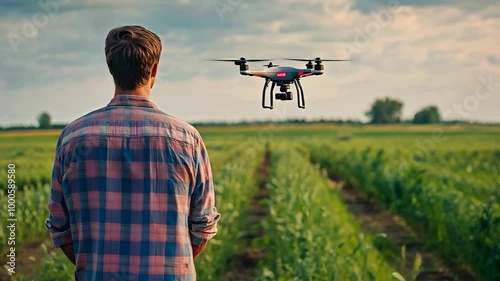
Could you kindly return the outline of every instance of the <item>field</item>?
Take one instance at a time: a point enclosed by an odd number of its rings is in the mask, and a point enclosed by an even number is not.
[[[493,281],[500,280],[500,126],[458,125],[421,126],[409,125],[372,126],[364,125],[304,124],[300,125],[271,124],[256,126],[228,127],[203,127],[199,129],[206,143],[213,168],[218,210],[222,215],[218,234],[196,261],[198,280],[476,280]],[[0,280],[69,280],[73,278],[73,267],[60,252],[51,249],[44,220],[48,215],[47,204],[53,157],[59,131],[0,132],[0,250],[4,266],[8,249],[7,209],[8,165],[14,163],[17,187],[16,272],[10,276],[1,268]]]

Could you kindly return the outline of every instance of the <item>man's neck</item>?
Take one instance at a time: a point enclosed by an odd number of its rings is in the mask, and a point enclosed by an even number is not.
[[[122,95],[134,95],[144,97],[148,99],[150,98],[150,89],[149,85],[145,85],[145,86],[140,87],[133,90],[124,90],[119,87],[116,87],[115,90],[115,96]]]

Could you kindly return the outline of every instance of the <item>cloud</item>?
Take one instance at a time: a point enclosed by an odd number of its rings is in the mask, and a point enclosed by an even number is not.
[[[105,102],[100,94],[109,95],[112,85],[104,58],[104,37],[111,28],[124,24],[138,24],[146,26],[160,35],[164,48],[161,60],[157,91],[168,93],[165,97],[158,95],[160,101],[187,120],[234,120],[238,118],[261,118],[273,114],[259,108],[263,80],[241,76],[236,65],[204,61],[206,58],[271,57],[304,57],[357,58],[354,62],[325,64],[326,72],[322,77],[303,79],[306,92],[307,110],[295,110],[295,103],[277,103],[279,107],[288,108],[288,114],[309,117],[325,117],[364,118],[364,113],[376,98],[390,96],[405,101],[405,115],[410,116],[420,107],[430,103],[438,105],[442,110],[462,101],[473,93],[479,77],[499,73],[500,50],[491,47],[500,43],[497,33],[500,28],[500,4],[487,1],[472,2],[468,1],[400,1],[400,5],[389,5],[387,1],[322,1],[278,0],[278,4],[263,0],[249,1],[156,1],[146,5],[142,2],[131,1],[121,2],[119,8],[115,1],[95,0],[84,4],[71,0],[67,0],[44,26],[37,27],[36,34],[19,44],[15,53],[7,35],[11,32],[22,35],[25,28],[25,19],[32,20],[34,14],[45,11],[35,2],[9,1],[1,3],[0,70],[0,97],[11,97],[19,113],[1,116],[4,122],[21,122],[32,119],[29,115],[41,107],[50,107],[61,120],[68,121],[81,112],[51,105],[45,101],[67,101],[78,100],[82,112]],[[494,105],[499,106],[498,90],[470,117],[483,120],[500,120]],[[303,63],[275,61],[276,63],[304,67]],[[4,112],[13,107],[2,104],[0,110]],[[249,65],[253,69],[261,67],[261,62]],[[221,10],[214,6],[216,2],[223,5]],[[89,90],[98,94],[83,94]]]
[[[487,56],[487,61],[491,64],[496,65],[500,65],[500,58],[493,54],[491,54]]]
[[[470,13],[483,10],[490,7],[495,5],[494,1],[484,0],[475,1],[461,0],[374,0],[370,1],[356,0],[353,3],[353,8],[361,11],[364,13],[369,13],[373,11],[381,8],[385,8],[391,5],[396,5],[412,7],[456,7],[460,9]],[[325,2],[333,2],[332,0],[328,0]]]

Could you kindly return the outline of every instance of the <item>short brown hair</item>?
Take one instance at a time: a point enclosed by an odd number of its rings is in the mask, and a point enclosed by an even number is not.
[[[108,34],[105,41],[105,52],[107,65],[116,85],[124,90],[133,90],[146,84],[151,74],[152,67],[159,62],[162,49],[160,38],[154,33],[141,26],[123,26],[112,29]]]

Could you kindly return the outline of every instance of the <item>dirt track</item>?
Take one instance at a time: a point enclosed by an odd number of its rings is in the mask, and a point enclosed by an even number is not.
[[[32,277],[36,275],[42,262],[45,257],[45,254],[42,249],[41,245],[44,244],[50,252],[53,248],[49,238],[48,238],[41,242],[36,242],[25,244],[21,248],[17,248],[16,259],[16,271],[15,276]],[[13,279],[8,275],[4,268],[0,268],[0,281],[9,281]],[[1,262],[3,266],[7,262],[7,258],[5,253],[2,257]],[[35,258],[31,261],[30,257]]]
[[[341,188],[340,194],[343,201],[356,219],[360,222],[363,233],[373,234],[384,233],[387,239],[383,239],[390,244],[384,247],[392,247],[397,254],[391,262],[396,268],[402,272],[405,277],[410,276],[414,263],[415,258],[419,253],[422,258],[422,264],[421,271],[418,275],[415,280],[420,281],[477,281],[467,270],[459,266],[445,263],[436,253],[425,247],[423,234],[417,235],[400,217],[396,216],[387,210],[377,202],[364,196],[359,190],[354,187],[348,185]],[[401,249],[405,244],[406,260],[401,258]],[[340,185],[338,181],[332,180],[332,187],[339,187]]]
[[[220,280],[225,281],[254,281],[258,275],[258,266],[259,262],[266,254],[266,249],[262,247],[258,248],[252,248],[252,241],[256,238],[263,236],[263,231],[260,225],[261,221],[267,216],[268,212],[267,207],[260,204],[261,200],[269,197],[269,193],[266,187],[266,183],[269,177],[270,161],[270,151],[266,150],[264,159],[258,171],[258,176],[260,184],[258,193],[252,200],[250,204],[246,219],[248,226],[247,232],[242,238],[242,244],[245,245],[243,250],[242,250],[235,255],[231,261],[231,270],[225,273]]]

